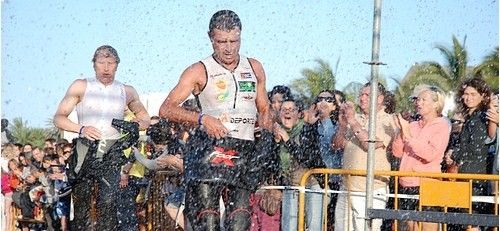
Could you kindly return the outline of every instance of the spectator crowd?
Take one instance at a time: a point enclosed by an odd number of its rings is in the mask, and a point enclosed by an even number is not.
[[[274,124],[271,154],[258,159],[251,165],[261,165],[260,173],[250,201],[252,217],[250,230],[295,230],[297,225],[298,192],[293,186],[299,186],[301,176],[305,171],[315,168],[328,168],[352,170],[366,170],[369,128],[370,82],[360,89],[356,102],[348,102],[341,91],[325,89],[316,96],[312,104],[306,105],[285,86],[275,86],[268,94]],[[449,118],[442,114],[445,93],[436,86],[420,85],[415,87],[411,99],[414,104],[414,111],[395,113],[395,97],[379,83],[377,87],[376,107],[377,115],[374,169],[413,172],[498,174],[498,149],[496,140],[498,129],[498,97],[481,78],[471,78],[464,81],[456,92],[457,108]],[[29,229],[52,230],[69,230],[71,203],[71,188],[66,171],[75,146],[69,140],[48,138],[41,147],[16,142],[8,128],[8,121],[2,118],[2,147],[1,156],[3,209],[2,214],[3,230]],[[116,216],[122,225],[132,223],[133,229],[145,229],[140,213],[140,199],[145,197],[147,183],[157,171],[165,170],[173,172],[164,186],[165,199],[164,206],[170,216],[180,228],[189,230],[189,225],[184,221],[183,210],[185,186],[183,182],[183,167],[184,145],[191,135],[194,127],[172,122],[153,116],[150,127],[136,146],[123,152],[126,157],[134,156],[133,160],[124,165],[119,181],[119,202]],[[326,183],[322,176],[311,177],[307,183],[306,202],[306,227],[310,230],[322,230],[322,221],[327,216],[329,230],[363,230],[365,199],[354,192],[366,192],[366,178],[362,176],[352,177],[348,180],[338,175],[331,175]],[[388,208],[392,206],[385,197],[390,191],[390,179],[376,178],[374,182],[374,208]],[[399,180],[399,194],[419,194],[420,178],[402,176]],[[495,193],[492,185],[484,181],[474,181],[473,186],[473,195],[489,196]],[[492,214],[494,207],[489,203],[473,203],[473,213]],[[416,199],[400,199],[400,209],[415,210],[419,207]],[[389,230],[392,223],[374,219],[373,230]],[[325,187],[329,189],[353,192],[350,200],[347,194],[329,194],[325,198],[321,192]],[[183,105],[187,110],[198,111],[195,100],[188,100]],[[410,230],[418,230],[417,222],[407,221],[404,225]],[[436,223],[424,223],[424,230],[439,230]],[[258,140],[261,130],[257,124],[255,131]],[[328,213],[323,212],[323,206],[326,202]]]
[[[381,84],[368,82],[360,88],[356,100],[348,101],[342,91],[325,88],[306,103],[286,86],[274,86],[270,92],[266,92],[266,74],[259,60],[240,54],[242,24],[238,15],[230,10],[219,10],[210,19],[208,34],[213,51],[210,55],[186,68],[162,104],[156,116],[150,116],[133,86],[119,82],[114,78],[120,62],[117,50],[108,44],[97,48],[92,59],[95,77],[75,80],[68,88],[54,115],[54,125],[64,131],[78,133],[78,138],[71,140],[47,138],[42,147],[18,143],[8,128],[8,121],[2,119],[1,182],[2,224],[5,230],[127,230],[238,230],[292,231],[298,229],[299,191],[305,193],[305,229],[315,231],[326,230],[392,230],[392,221],[378,219],[366,220],[365,193],[373,193],[373,209],[393,208],[394,202],[387,199],[397,186],[399,193],[410,196],[399,198],[399,210],[417,210],[419,204],[413,195],[419,195],[422,179],[406,175],[396,179],[380,175],[369,181],[365,175],[316,174],[306,180],[304,189],[301,177],[311,169],[324,168],[345,170],[366,170],[369,163],[373,170],[424,173],[454,172],[463,173],[498,174],[498,94],[493,92],[481,78],[469,78],[460,83],[455,96],[457,107],[450,119],[443,113],[445,93],[439,87],[427,85],[415,86],[411,99],[414,108],[409,112],[396,112],[397,104],[394,95]],[[152,202],[166,212],[176,227],[156,226],[147,223],[152,212],[143,205]],[[490,196],[499,190],[487,181],[472,181],[474,196]],[[415,222],[407,219],[402,225],[405,230],[438,230],[438,224],[429,222]],[[478,214],[491,214],[498,209],[489,203],[474,201],[472,212]],[[168,176],[158,187],[151,186],[157,176],[166,172]],[[450,228],[459,230],[477,230],[486,228],[475,226]],[[69,115],[75,109],[79,121],[70,120]],[[160,200],[149,195],[163,193]],[[441,210],[432,207],[423,210]],[[187,100],[191,94],[196,98]]]

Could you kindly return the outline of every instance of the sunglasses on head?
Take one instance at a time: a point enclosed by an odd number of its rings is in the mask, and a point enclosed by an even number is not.
[[[316,98],[316,103],[318,103],[324,100],[325,101],[329,103],[333,103],[335,102],[335,98],[333,97],[320,97],[322,96]]]

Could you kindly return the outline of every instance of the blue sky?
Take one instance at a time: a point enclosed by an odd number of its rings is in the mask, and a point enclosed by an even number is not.
[[[67,1],[3,0],[1,13],[2,31],[1,67],[2,71],[1,116],[10,120],[21,116],[30,126],[45,127],[70,83],[76,78],[94,76],[91,60],[94,51],[99,45],[110,44],[118,50],[121,60],[117,74],[117,80],[134,86],[140,94],[167,92],[174,86],[183,70],[191,64],[211,54],[211,47],[206,33],[211,15],[219,9],[231,9],[238,13],[243,23],[241,54],[259,59],[263,64],[267,75],[267,90],[278,84],[289,84],[293,79],[300,78],[302,68],[316,68],[315,59],[320,58],[329,62],[333,68],[340,59],[336,72],[337,88],[341,89],[354,80],[363,84],[370,75],[370,67],[362,63],[371,59],[373,0],[344,1],[238,1]],[[443,63],[443,58],[434,46],[440,44],[451,47],[452,35],[456,35],[461,42],[466,35],[466,47],[469,53],[469,64],[476,65],[498,45],[498,0],[387,0],[382,2],[380,61],[389,64],[380,68],[380,74],[386,77],[402,78],[413,63],[432,60]],[[389,81],[390,88],[395,84]]]

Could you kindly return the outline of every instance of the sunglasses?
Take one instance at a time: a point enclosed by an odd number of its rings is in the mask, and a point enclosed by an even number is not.
[[[333,97],[317,97],[316,99],[316,103],[318,103],[324,100],[325,101],[328,103],[333,103],[335,102],[335,98]]]
[[[72,152],[71,151],[63,151],[63,154],[67,154]]]
[[[454,119],[450,119],[450,122],[453,124],[458,124],[456,125],[460,124],[463,124],[464,122],[465,121]]]

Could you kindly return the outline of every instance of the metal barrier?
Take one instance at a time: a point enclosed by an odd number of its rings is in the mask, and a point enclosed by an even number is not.
[[[372,209],[368,210],[369,220],[374,218],[396,220],[396,231],[397,229],[397,220],[407,220],[454,224],[470,224],[479,224],[489,226],[498,226],[498,207],[499,201],[498,188],[499,176],[487,174],[466,174],[444,173],[423,173],[392,171],[375,171],[374,176],[394,177],[394,187],[395,209]],[[399,177],[411,177],[430,178],[438,180],[447,179],[450,181],[440,181],[450,183],[452,179],[457,181],[459,184],[465,181],[468,185],[469,194],[464,200],[470,204],[464,208],[469,208],[469,213],[463,213],[434,212],[416,211],[405,211],[404,215],[398,209],[398,192],[398,187]],[[299,190],[298,231],[304,231],[305,201],[306,184],[309,177],[315,174],[325,174],[325,186],[328,181],[328,175],[366,176],[366,170],[323,169],[312,169],[304,173],[301,179]],[[495,181],[495,184],[492,202],[495,204],[494,209],[494,214],[472,214],[470,207],[472,199],[477,199],[488,202],[482,197],[472,196],[472,181],[476,180]],[[424,198],[424,202],[430,202],[446,209],[449,207],[463,207],[453,204],[458,200],[439,201],[435,198],[429,197],[430,193],[424,194],[421,189],[420,197]],[[323,193],[339,193],[338,191],[328,190],[326,186]],[[327,216],[324,216],[323,229],[326,230]],[[417,194],[414,198],[420,198]],[[429,201],[426,197],[433,199]],[[429,188],[424,185],[424,189]],[[458,196],[463,195],[459,193]],[[448,219],[449,222],[444,221]]]
[[[150,197],[147,202],[146,209],[146,223],[148,231],[165,230],[182,230],[179,228],[176,229],[175,225],[175,221],[171,219],[164,206],[165,196],[163,189],[164,185],[168,178],[173,177],[179,177],[176,172],[166,171],[159,171],[154,173],[154,176],[151,183],[150,193]]]
[[[174,220],[172,220],[166,211],[164,206],[165,196],[163,190],[164,185],[168,178],[173,177],[178,177],[178,173],[171,171],[158,171],[153,174],[150,184],[148,199],[145,206],[145,220],[144,224],[147,231],[180,230],[180,228],[176,229]],[[91,227],[89,227],[89,230],[95,230],[95,225],[94,225],[97,220],[98,212],[96,206],[96,200],[98,192],[97,184],[95,184],[92,190],[93,195],[91,199],[92,200],[91,205],[90,217],[91,221]]]

